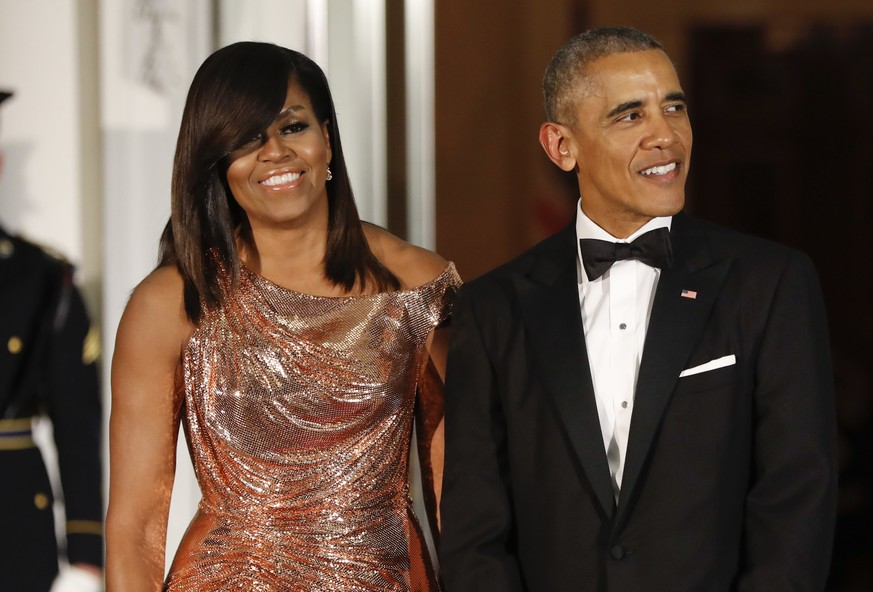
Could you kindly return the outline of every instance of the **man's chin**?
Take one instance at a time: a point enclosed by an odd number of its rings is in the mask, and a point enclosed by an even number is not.
[[[665,200],[656,207],[651,210],[650,214],[653,217],[666,217],[675,215],[684,209],[685,199],[683,194],[683,196],[672,198],[668,200]]]

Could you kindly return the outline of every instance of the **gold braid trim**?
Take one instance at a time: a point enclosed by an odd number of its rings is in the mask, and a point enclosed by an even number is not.
[[[103,535],[103,524],[101,521],[85,520],[70,520],[66,522],[66,530],[67,534],[87,534],[101,536]]]
[[[34,442],[30,433],[31,427],[31,418],[8,419],[0,419],[0,450],[20,450],[32,448],[35,446]]]
[[[33,439],[29,436],[21,436],[23,437],[4,438],[0,438],[0,450],[20,450],[34,448],[35,446]]]
[[[26,418],[10,419],[0,419],[0,434],[10,432],[16,432],[30,430],[31,428],[31,417]]]

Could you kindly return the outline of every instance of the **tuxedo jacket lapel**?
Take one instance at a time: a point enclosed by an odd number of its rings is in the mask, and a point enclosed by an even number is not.
[[[516,276],[514,280],[526,328],[541,376],[554,403],[566,433],[605,516],[610,517],[615,504],[590,371],[579,305],[575,252],[575,227],[571,225],[553,238],[527,272]]]
[[[679,213],[673,220],[671,234],[675,262],[672,268],[663,270],[658,283],[639,370],[626,458],[618,509],[618,527],[627,516],[628,500],[632,497],[671,395],[675,389],[681,373],[706,327],[722,285],[731,266],[732,260],[713,260],[705,235],[694,233],[694,221]]]
[[[575,227],[571,225],[548,242],[528,269],[514,279],[527,332],[547,389],[555,405],[567,435],[605,516],[611,517],[616,504],[604,448],[579,307],[576,267]],[[673,267],[662,271],[655,297],[639,372],[626,460],[617,512],[617,528],[626,519],[628,502],[637,486],[663,415],[682,371],[706,326],[724,280],[731,266],[731,260],[713,260],[705,234],[695,232],[695,222],[680,213],[673,220],[671,235],[675,261]],[[691,297],[682,295],[683,289],[696,293]]]

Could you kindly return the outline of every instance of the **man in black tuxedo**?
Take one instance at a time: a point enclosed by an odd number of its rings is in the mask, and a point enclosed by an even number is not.
[[[446,383],[446,458],[442,505],[441,559],[447,592],[580,592],[822,591],[827,577],[836,501],[835,421],[826,326],[818,280],[809,260],[797,251],[701,222],[681,213],[693,139],[684,97],[671,61],[655,39],[631,28],[594,29],[576,37],[556,54],[545,73],[544,90],[548,122],[541,127],[540,142],[554,164],[577,175],[581,198],[575,222],[513,261],[463,286],[456,306]]]

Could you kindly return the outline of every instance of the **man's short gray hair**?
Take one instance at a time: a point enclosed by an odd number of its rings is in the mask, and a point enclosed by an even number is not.
[[[571,123],[576,119],[572,109],[578,97],[587,66],[596,59],[607,55],[656,49],[664,50],[661,43],[648,34],[633,28],[625,27],[605,27],[588,30],[574,37],[554,55],[545,72],[543,83],[543,94],[547,120],[559,123]]]

